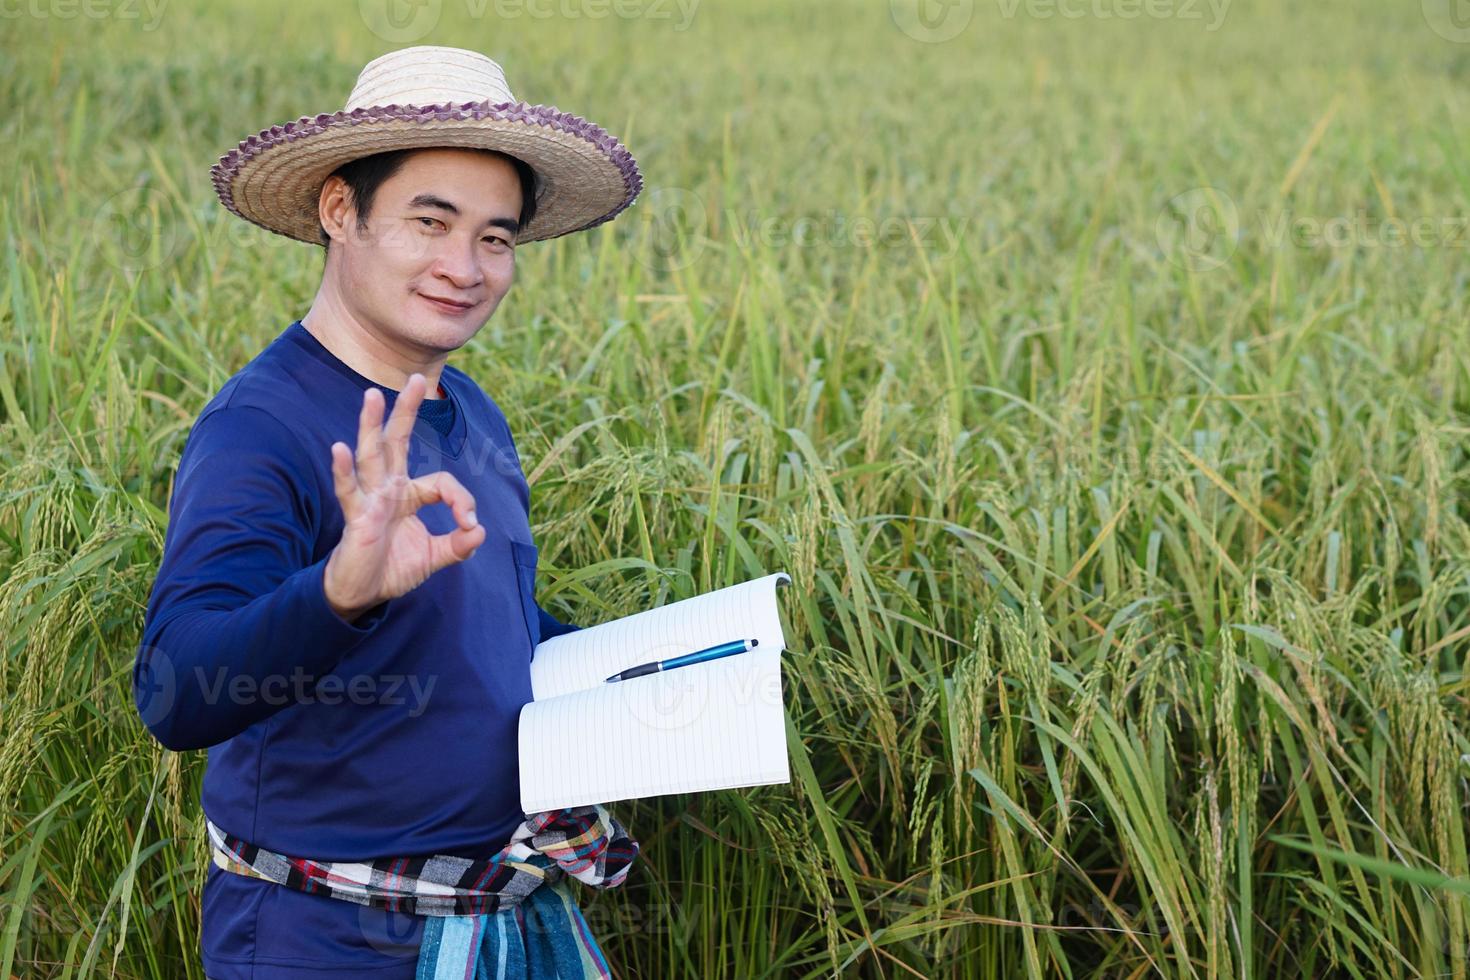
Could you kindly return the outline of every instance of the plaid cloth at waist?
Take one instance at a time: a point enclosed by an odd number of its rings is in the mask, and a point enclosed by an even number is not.
[[[596,889],[615,887],[626,879],[639,846],[603,806],[596,804],[530,814],[512,834],[510,842],[492,858],[478,860],[444,855],[386,858],[365,862],[330,862],[279,854],[227,833],[207,819],[213,863],[222,869],[304,891],[382,909],[428,916],[417,969],[419,978],[478,977],[476,962],[488,969],[483,976],[507,978],[544,975],[608,977],[607,966],[577,906],[559,882],[567,874]],[[542,923],[528,943],[522,904],[534,905],[538,915],[553,919]]]

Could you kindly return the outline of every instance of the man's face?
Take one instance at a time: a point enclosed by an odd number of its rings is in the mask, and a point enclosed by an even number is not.
[[[470,150],[439,148],[414,152],[376,191],[365,231],[358,233],[354,208],[344,206],[341,238],[334,239],[330,248],[343,300],[360,321],[376,327],[384,341],[435,353],[452,351],[464,345],[488,320],[511,285],[514,273],[514,246],[522,199],[518,174],[510,161]],[[324,201],[331,201],[330,185],[342,182],[332,177],[324,191]],[[466,305],[459,307],[442,305],[437,299]]]

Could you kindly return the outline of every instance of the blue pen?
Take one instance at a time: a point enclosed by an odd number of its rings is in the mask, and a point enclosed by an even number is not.
[[[634,677],[660,672],[682,666],[703,662],[752,650],[758,645],[758,640],[753,639],[727,642],[685,655],[678,656],[665,660],[647,663],[629,668],[607,678],[605,682],[609,683]]]

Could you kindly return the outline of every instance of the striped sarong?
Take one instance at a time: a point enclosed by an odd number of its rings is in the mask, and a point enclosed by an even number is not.
[[[478,860],[444,855],[376,859],[369,862],[328,862],[289,856],[271,851],[229,834],[207,820],[213,863],[224,870],[367,906],[427,916],[417,965],[416,980],[518,980],[537,977],[606,978],[612,974],[564,880],[566,874],[594,888],[613,888],[625,881],[639,846],[603,806],[596,804],[530,814],[512,834],[510,842],[492,858]]]

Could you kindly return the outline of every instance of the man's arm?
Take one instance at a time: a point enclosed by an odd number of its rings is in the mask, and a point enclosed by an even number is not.
[[[382,601],[349,622],[332,609],[324,590],[325,557],[312,564],[311,550],[323,515],[309,459],[296,437],[268,412],[250,406],[211,411],[191,432],[177,472],[163,557],[145,616],[144,633],[133,670],[133,693],[140,717],[157,740],[176,752],[220,743],[293,703],[300,674],[310,679],[333,670],[343,657],[385,619],[391,600]]]
[[[552,637],[579,630],[580,626],[562,623],[543,609],[537,602],[540,626],[540,636],[543,641]]]

